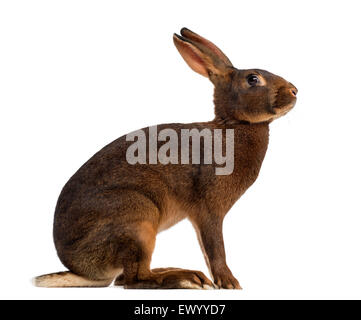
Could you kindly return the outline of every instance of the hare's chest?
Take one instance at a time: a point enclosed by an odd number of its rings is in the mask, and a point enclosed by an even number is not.
[[[235,136],[234,160],[232,173],[227,175],[215,175],[205,184],[207,187],[207,192],[204,193],[206,198],[207,206],[212,206],[219,211],[227,212],[233,205],[256,180],[258,176],[267,150],[268,142],[268,131],[263,135]],[[205,176],[210,176],[210,172]]]

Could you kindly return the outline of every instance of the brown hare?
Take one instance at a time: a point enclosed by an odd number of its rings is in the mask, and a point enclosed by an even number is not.
[[[255,181],[259,173],[268,145],[270,122],[284,115],[295,106],[297,90],[290,82],[269,72],[257,69],[237,70],[219,48],[209,41],[183,27],[180,35],[174,34],[174,44],[190,68],[209,79],[214,86],[215,119],[207,122],[184,124],[160,124],[156,130],[171,129],[180,135],[183,129],[220,130],[222,141],[226,139],[226,130],[233,130],[234,157],[233,170],[230,174],[215,174],[216,163],[205,162],[182,164],[151,162],[148,154],[146,163],[128,163],[127,150],[132,144],[125,135],[104,147],[82,166],[64,186],[57,203],[54,221],[54,241],[59,258],[69,271],[35,277],[35,285],[42,287],[99,287],[108,286],[115,280],[115,285],[122,285],[126,288],[213,288],[240,289],[240,285],[227,265],[222,232],[223,219],[232,206]],[[185,218],[189,219],[194,227],[213,281],[209,280],[202,272],[177,268],[149,269],[157,234]],[[203,155],[205,143],[202,139],[199,153]],[[146,136],[152,128],[144,128]],[[156,151],[162,146],[157,143]]]

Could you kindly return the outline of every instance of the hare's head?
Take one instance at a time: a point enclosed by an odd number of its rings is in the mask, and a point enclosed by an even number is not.
[[[191,68],[198,73],[210,79],[215,87],[214,99],[216,119],[221,121],[230,122],[247,122],[252,123],[269,122],[285,114],[293,108],[296,102],[297,88],[289,82],[278,76],[264,70],[256,69],[242,70],[234,68],[230,61],[220,49],[209,41],[187,29],[183,28],[180,35],[174,34],[174,42],[182,57]]]

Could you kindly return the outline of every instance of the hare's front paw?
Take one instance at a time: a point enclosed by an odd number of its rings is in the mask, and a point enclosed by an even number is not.
[[[219,289],[242,289],[237,279],[233,276],[231,272],[226,272],[222,273],[218,273],[214,275],[214,283],[218,288]]]

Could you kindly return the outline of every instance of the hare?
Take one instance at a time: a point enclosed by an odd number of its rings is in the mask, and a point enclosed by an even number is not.
[[[229,289],[241,289],[240,285],[227,265],[222,230],[224,217],[234,204],[255,181],[259,173],[268,145],[270,123],[290,111],[295,106],[297,90],[294,85],[280,77],[260,69],[242,70],[236,69],[222,51],[211,42],[184,27],[180,35],[174,34],[173,41],[180,54],[191,69],[209,79],[214,85],[215,119],[207,122],[184,124],[165,124],[158,126],[157,130],[168,128],[180,133],[182,129],[221,130],[224,141],[226,129],[234,130],[234,168],[231,174],[215,175],[215,163],[164,164],[160,163],[130,164],[126,159],[127,150],[131,143],[123,136],[101,149],[76,172],[65,185],[59,197],[55,212],[53,235],[55,245],[59,258],[69,271],[40,276],[34,279],[36,287],[107,287],[113,282],[126,288],[161,289],[195,288],[200,289],[222,288]],[[171,268],[149,269],[157,234],[186,218],[190,219],[197,234],[213,282],[200,271]],[[150,128],[145,128],[144,132],[149,133]],[[200,153],[205,151],[202,143]]]

